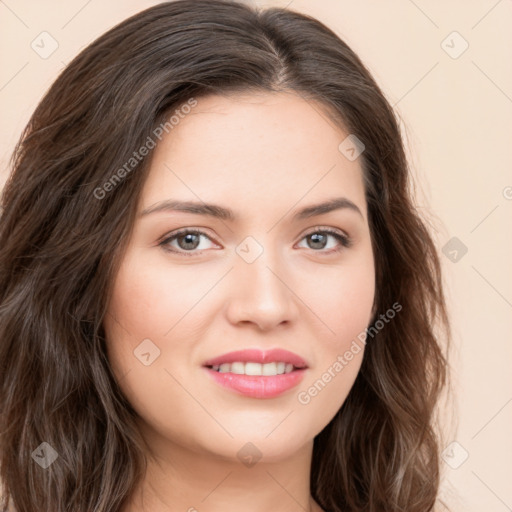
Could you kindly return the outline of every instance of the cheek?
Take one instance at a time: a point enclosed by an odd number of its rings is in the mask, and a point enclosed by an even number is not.
[[[180,379],[187,374],[183,369],[193,354],[193,340],[200,339],[210,323],[210,319],[203,309],[208,300],[203,300],[218,280],[218,274],[206,265],[201,270],[193,265],[165,265],[165,259],[157,254],[149,256],[133,248],[125,257],[117,275],[111,300],[104,323],[107,345],[107,354],[113,371],[120,385],[132,404],[142,410],[147,407],[163,411],[162,404],[158,403],[163,390],[179,391],[179,387],[165,370],[175,373]],[[151,363],[146,367],[140,357],[148,352]],[[148,401],[147,396],[153,397]]]
[[[303,287],[303,294],[309,298],[308,304],[313,312],[322,320],[321,336],[317,333],[316,341],[317,345],[315,364],[308,378],[298,390],[297,399],[305,418],[312,422],[310,429],[319,432],[331,420],[345,401],[360,370],[364,353],[364,334],[370,322],[375,290],[373,261],[368,258],[359,264],[333,270],[332,274],[325,274],[314,280],[315,286],[309,286],[307,290]]]
[[[187,325],[185,317],[198,302],[205,296],[217,276],[208,276],[208,269],[204,270],[205,276],[201,277],[200,272],[191,265],[166,267],[159,255],[155,258],[143,258],[134,251],[132,255],[127,256],[117,276],[109,312],[125,330],[124,335],[130,334],[133,342],[148,338],[163,341],[167,339],[166,335],[179,323],[180,330]]]
[[[191,436],[190,427],[176,411],[187,411],[187,416],[196,419],[198,423],[204,422],[204,412],[177,382],[185,382],[189,375],[184,369],[190,353],[190,348],[186,341],[194,338],[194,330],[198,323],[192,308],[211,287],[212,276],[200,279],[192,266],[175,267],[171,272],[160,262],[138,256],[134,250],[126,255],[117,275],[112,297],[104,323],[108,358],[121,390],[140,417],[163,432],[172,432],[184,441]],[[149,353],[149,365],[143,362],[144,353]]]
[[[350,344],[351,339],[366,329],[371,319],[372,308],[375,296],[375,278],[373,260],[367,253],[361,258],[357,258],[357,262],[324,269],[314,274],[303,273],[309,277],[303,281],[298,291],[304,302],[312,313],[320,322],[320,330],[317,335],[321,333],[322,348],[318,351],[332,354]]]

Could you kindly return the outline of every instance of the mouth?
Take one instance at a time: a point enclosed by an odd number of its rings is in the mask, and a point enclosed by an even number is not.
[[[204,366],[221,373],[230,373],[250,375],[266,375],[271,376],[289,373],[295,370],[307,368],[307,363],[303,358],[294,353],[284,349],[277,348],[265,351],[258,349],[248,349],[230,352],[208,360],[203,363]]]
[[[308,366],[304,360],[296,354],[282,349],[277,349],[266,351],[253,349],[228,353],[205,362],[203,366],[214,381],[224,387],[239,394],[254,398],[273,398],[298,385],[303,378]]]

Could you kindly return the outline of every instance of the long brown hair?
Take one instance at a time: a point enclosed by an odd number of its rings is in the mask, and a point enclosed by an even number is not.
[[[435,408],[446,381],[447,363],[441,337],[447,342],[451,337],[438,254],[430,233],[414,207],[410,177],[397,117],[374,80],[355,53],[331,30],[311,17],[281,8],[255,8],[238,2],[215,0],[180,0],[154,6],[122,22],[88,46],[66,67],[39,104],[13,153],[11,174],[3,191],[0,236],[0,476],[3,488],[2,512],[10,500],[19,512],[46,511],[112,512],[120,509],[144,474],[143,442],[134,424],[135,412],[120,391],[107,360],[102,324],[116,271],[134,221],[135,208],[147,174],[150,156],[141,159],[130,171],[118,172],[171,112],[191,98],[240,91],[292,91],[324,105],[334,121],[364,142],[365,149],[361,156],[376,269],[376,320],[396,302],[402,306],[401,312],[368,342],[359,374],[342,408],[314,441],[310,484],[312,496],[327,512],[427,512],[434,506],[440,479],[439,435],[435,427]],[[123,179],[105,188],[115,173]],[[36,462],[38,456],[46,461],[46,469]]]

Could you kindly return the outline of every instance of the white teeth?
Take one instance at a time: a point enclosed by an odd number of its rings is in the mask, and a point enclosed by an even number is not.
[[[262,364],[258,363],[248,362],[246,363],[245,364],[245,374],[248,375],[262,375]]]
[[[229,373],[262,376],[273,376],[292,372],[294,368],[293,364],[282,362],[274,362],[263,364],[252,362],[234,362],[232,363],[224,363],[220,365],[213,365],[212,370],[218,371],[221,373]]]
[[[231,373],[240,374],[244,374],[245,372],[244,368],[244,364],[241,362],[235,362],[231,364]]]
[[[277,363],[273,362],[271,363],[263,364],[261,370],[261,374],[266,376],[270,376],[277,375]]]

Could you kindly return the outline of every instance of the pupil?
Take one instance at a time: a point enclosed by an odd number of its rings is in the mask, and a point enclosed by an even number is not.
[[[325,247],[325,235],[316,233],[318,234],[314,234],[310,235],[311,240],[312,238],[313,244],[321,243],[320,244],[320,246],[316,246],[312,248],[319,248],[321,249]],[[319,242],[319,239],[323,239],[323,240]]]
[[[189,233],[179,237],[179,242],[184,239],[186,240],[185,244],[192,244],[192,246],[188,245],[183,246],[184,244],[179,243],[180,247],[183,249],[193,249],[197,247],[198,245],[198,240],[195,240],[195,244],[194,241],[190,239],[193,237],[197,237],[197,234]]]

